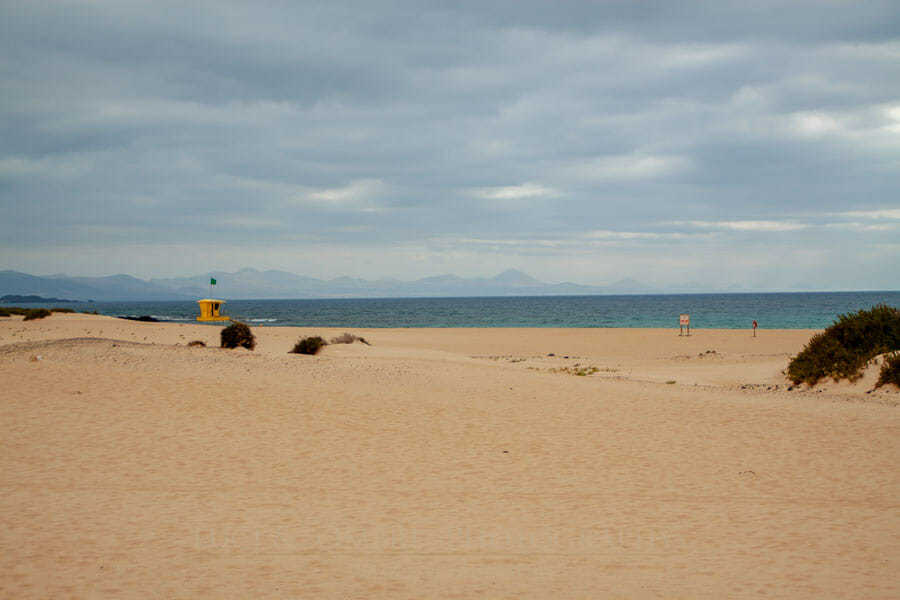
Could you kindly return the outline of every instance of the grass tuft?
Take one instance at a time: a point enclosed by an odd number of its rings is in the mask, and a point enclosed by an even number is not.
[[[186,345],[189,347],[206,347],[206,343],[200,340],[192,340]]]

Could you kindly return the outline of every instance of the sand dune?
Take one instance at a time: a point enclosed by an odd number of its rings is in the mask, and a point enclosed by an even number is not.
[[[0,594],[4,597],[510,597],[721,598],[725,597],[900,598],[899,424],[897,389],[870,390],[867,383],[789,390],[781,371],[812,333],[804,331],[703,331],[682,339],[676,331],[539,329],[352,330],[374,344],[334,345],[315,357],[285,354],[300,335],[332,337],[344,329],[258,328],[256,352],[186,347],[195,338],[217,346],[219,327],[188,324],[147,324],[87,315],[57,315],[38,322],[0,318],[0,372],[5,389],[0,410],[4,451],[0,457]]]

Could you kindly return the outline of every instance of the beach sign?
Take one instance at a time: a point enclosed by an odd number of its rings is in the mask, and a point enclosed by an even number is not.
[[[679,318],[680,332],[680,336],[685,334],[685,327],[688,337],[690,334],[690,315],[685,313],[681,314]]]

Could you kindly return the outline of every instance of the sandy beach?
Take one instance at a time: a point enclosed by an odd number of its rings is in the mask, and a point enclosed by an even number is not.
[[[133,322],[101,316],[56,314],[40,321],[0,318],[0,374],[2,378],[0,481],[0,596],[8,598],[86,597],[157,598],[900,598],[900,393],[896,388],[871,391],[873,380],[791,389],[782,372],[813,331],[699,330],[680,338],[677,329],[351,329],[373,344],[330,345],[318,357],[286,354],[298,337],[317,334],[329,339],[345,329],[256,328],[257,350],[219,350],[217,325]],[[211,347],[188,348],[190,340],[202,340]]]

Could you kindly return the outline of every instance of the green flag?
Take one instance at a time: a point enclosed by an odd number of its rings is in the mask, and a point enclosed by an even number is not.
[[[210,281],[210,285],[216,285],[217,282],[215,278],[211,278]]]

